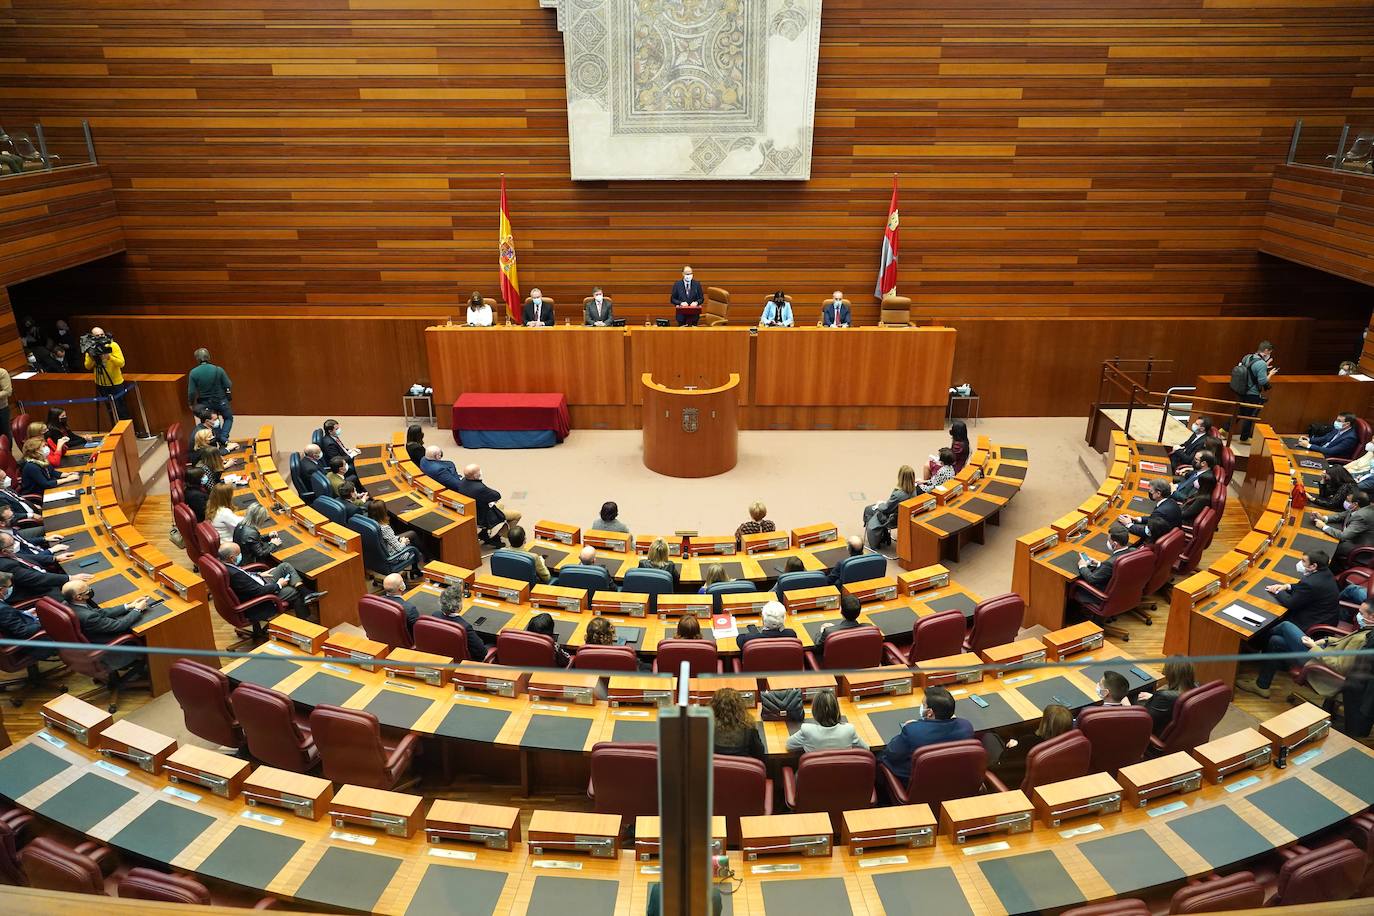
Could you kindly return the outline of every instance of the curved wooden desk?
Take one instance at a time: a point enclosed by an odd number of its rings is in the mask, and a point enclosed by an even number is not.
[[[727,382],[719,387],[707,389],[673,389],[654,382],[649,372],[640,375],[644,393],[642,413],[644,464],[651,470],[667,476],[686,478],[708,477],[726,472],[736,466],[738,429],[737,394],[740,378],[737,373],[731,373]]]

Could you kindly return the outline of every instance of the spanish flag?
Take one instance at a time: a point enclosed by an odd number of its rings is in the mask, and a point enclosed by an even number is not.
[[[501,180],[498,253],[501,276],[500,284],[502,297],[508,307],[508,314],[520,315],[521,301],[518,283],[516,251],[507,206],[504,173]]]
[[[899,238],[899,213],[897,179],[894,172],[892,194],[880,257],[878,276],[874,296],[880,300],[886,295],[895,293],[897,282]]]

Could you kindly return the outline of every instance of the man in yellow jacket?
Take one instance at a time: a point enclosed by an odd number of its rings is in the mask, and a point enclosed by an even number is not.
[[[94,327],[87,338],[81,339],[85,368],[92,371],[98,394],[101,398],[113,397],[119,419],[131,419],[123,392],[124,386],[123,369],[125,362],[120,346],[99,327]],[[87,346],[89,340],[95,346]]]

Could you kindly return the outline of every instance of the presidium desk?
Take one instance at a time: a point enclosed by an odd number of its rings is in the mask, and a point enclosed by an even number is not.
[[[648,372],[640,376],[643,389],[643,462],[647,468],[663,475],[684,478],[694,478],[718,475],[731,469],[737,464],[738,428],[736,394],[740,381],[738,373],[731,373],[725,384],[710,388],[669,388],[654,381]]]
[[[646,390],[639,380],[646,372],[665,388],[714,388],[734,374],[740,376],[735,395],[741,429],[937,429],[942,426],[950,385],[956,333],[953,328],[755,328],[744,326],[681,328],[633,327],[603,329],[564,324],[541,329],[501,326],[477,329],[455,325],[431,327],[425,331],[430,376],[439,427],[450,428],[452,403],[464,392],[557,392],[566,396],[574,429],[638,429]]]

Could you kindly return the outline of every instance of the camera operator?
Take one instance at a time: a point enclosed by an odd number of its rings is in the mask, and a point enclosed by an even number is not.
[[[91,333],[80,338],[80,347],[83,354],[85,369],[92,371],[98,395],[103,398],[113,397],[118,419],[132,419],[124,395],[123,369],[125,362],[120,346],[99,327],[94,327]]]

